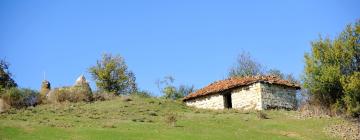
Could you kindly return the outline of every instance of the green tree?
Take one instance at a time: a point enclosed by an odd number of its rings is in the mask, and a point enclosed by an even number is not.
[[[195,91],[195,87],[192,85],[193,86],[181,85],[177,88],[177,98],[182,98],[186,96]]]
[[[307,88],[310,93],[312,100],[317,102],[326,107],[339,110],[345,110],[350,115],[359,116],[359,94],[360,89],[357,83],[358,73],[360,70],[360,20],[353,25],[348,25],[344,31],[332,41],[328,38],[324,39],[320,38],[320,39],[312,42],[312,49],[311,53],[306,53],[305,58],[304,83],[304,87]]]
[[[173,82],[176,80],[171,76],[165,76],[163,80],[159,80],[156,82],[159,89],[163,94],[163,96],[162,97],[166,99],[172,99],[174,100],[182,98],[186,96],[190,93],[194,91],[194,86],[192,86],[180,85],[179,87],[175,87],[173,84]]]
[[[117,94],[129,94],[136,91],[137,89],[135,79],[135,75],[133,72],[129,71],[124,59],[119,55],[115,56],[113,56],[110,54],[103,54],[102,59],[97,61],[96,65],[89,68],[89,71],[91,74],[96,83],[97,87],[101,90],[112,93]]]
[[[17,87],[17,86],[16,82],[12,79],[12,75],[9,71],[9,63],[8,63],[4,60],[0,60],[0,90],[3,89],[8,89],[12,87]]]
[[[228,75],[230,76],[228,77],[240,77],[251,76],[260,75],[264,74],[264,69],[262,65],[251,57],[250,53],[243,51],[238,57],[236,61],[236,64],[232,67],[231,67]]]

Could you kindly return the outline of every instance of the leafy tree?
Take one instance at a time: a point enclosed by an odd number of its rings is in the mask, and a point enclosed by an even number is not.
[[[229,73],[229,77],[243,77],[248,76],[261,75],[264,73],[264,69],[262,65],[253,59],[249,53],[243,51],[238,57],[235,65],[230,69]]]
[[[124,59],[119,55],[115,56],[113,56],[110,54],[103,54],[102,59],[97,61],[96,65],[89,68],[89,71],[96,82],[97,87],[101,90],[103,90],[107,92],[118,94],[128,94],[131,92],[135,92],[135,90],[137,90],[135,79],[136,81],[135,75],[133,72],[129,71]]]
[[[157,85],[160,91],[164,94],[163,97],[163,98],[168,99],[172,99],[174,100],[182,98],[186,96],[190,93],[194,91],[194,86],[192,86],[180,85],[179,87],[175,87],[173,84],[173,83],[175,79],[171,76],[165,76],[163,80],[159,80],[157,81]],[[164,85],[163,87],[161,86]]]
[[[359,116],[360,114],[360,72],[354,72],[351,76],[345,77],[344,76],[341,80],[342,85],[344,85],[344,94],[343,101],[347,108],[347,113],[352,115],[355,116]]]
[[[195,88],[192,84],[192,86],[180,85],[177,90],[177,95],[178,93],[177,98],[182,98],[186,96],[195,91]]]
[[[8,63],[4,60],[0,60],[0,91],[3,87],[4,89],[8,89],[12,87],[17,87],[17,86],[16,82],[12,79],[12,75],[9,71],[9,63]]]
[[[166,99],[174,99],[174,100],[179,98],[177,92],[176,87],[172,86],[166,86],[162,91],[164,94],[163,98],[164,97]]]
[[[360,100],[359,101],[360,87],[358,83],[360,68],[360,20],[353,25],[348,25],[344,31],[332,41],[328,38],[324,39],[320,38],[321,39],[312,42],[312,50],[310,54],[308,53],[305,54],[305,60],[304,83],[304,87],[307,88],[311,95],[311,99],[325,106],[339,111],[344,110],[350,115],[359,116]]]

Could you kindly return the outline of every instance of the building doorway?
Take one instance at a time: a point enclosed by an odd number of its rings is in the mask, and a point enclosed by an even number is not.
[[[231,92],[227,92],[229,93],[225,93],[223,94],[224,104],[224,108],[230,109],[231,107],[232,109],[232,103]]]

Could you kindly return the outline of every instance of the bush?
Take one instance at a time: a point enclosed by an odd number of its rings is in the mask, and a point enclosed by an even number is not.
[[[262,119],[269,119],[266,113],[262,111],[257,111],[257,118]]]
[[[167,113],[165,116],[165,123],[169,125],[170,126],[174,126],[172,127],[176,126],[177,118],[177,114],[175,113]]]
[[[102,91],[98,91],[94,93],[93,96],[93,101],[101,101],[110,100],[114,98],[115,96],[115,94],[114,93],[110,93]]]
[[[299,109],[300,112],[302,117],[315,117],[332,116],[336,116],[339,115],[335,112],[332,112],[329,108],[325,107],[318,103],[314,103],[310,101],[308,101],[300,106]]]
[[[22,88],[16,88],[15,87],[5,90],[1,93],[0,92],[0,97],[8,104],[13,107],[18,108],[26,107],[29,106],[33,106],[37,104],[37,98],[39,94],[38,92],[30,89]]]
[[[50,96],[49,98],[51,102],[55,102],[53,101],[60,102],[66,101],[73,102],[85,101],[87,102],[92,101],[92,93],[90,89],[89,91],[89,88],[82,86],[75,86],[73,87],[66,87],[54,89],[54,90],[49,92]]]

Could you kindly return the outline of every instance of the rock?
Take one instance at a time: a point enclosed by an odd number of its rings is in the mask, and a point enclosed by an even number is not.
[[[10,110],[10,105],[8,105],[5,101],[5,99],[4,101],[1,97],[0,100],[0,113],[7,111],[9,108]]]

